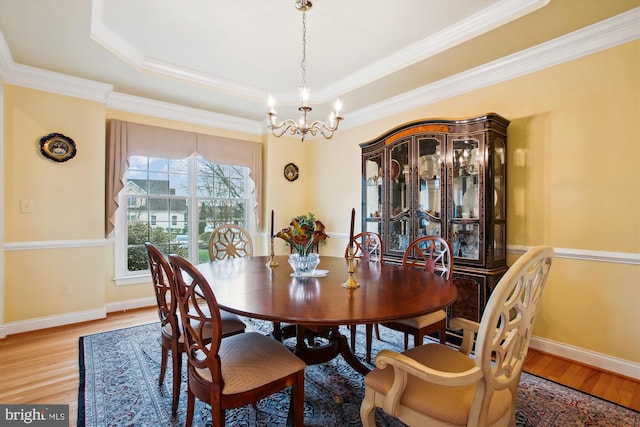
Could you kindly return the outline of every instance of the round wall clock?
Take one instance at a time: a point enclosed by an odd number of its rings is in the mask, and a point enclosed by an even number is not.
[[[292,182],[296,180],[298,178],[299,174],[299,170],[297,166],[293,163],[290,163],[285,166],[284,171],[284,175],[287,180]]]
[[[52,133],[45,136],[40,139],[40,145],[41,153],[46,157],[57,162],[64,162],[74,157],[77,152],[75,143],[71,138],[59,133]]]

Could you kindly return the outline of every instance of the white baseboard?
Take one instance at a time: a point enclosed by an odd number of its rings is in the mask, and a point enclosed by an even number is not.
[[[99,319],[104,319],[108,313],[157,305],[156,304],[155,298],[151,297],[106,304],[104,308],[91,310],[67,313],[60,315],[38,318],[15,322],[5,323],[0,329],[0,339],[6,338],[9,335],[48,328],[72,324]]]
[[[22,321],[6,323],[0,331],[0,338],[4,338],[9,335],[36,330],[66,325],[93,320],[102,319],[106,317],[106,312],[104,308],[101,309],[88,310],[77,312],[67,313],[59,315],[37,318]]]
[[[540,351],[631,378],[640,380],[640,363],[625,360],[562,343],[534,336],[529,344],[531,348]],[[146,307],[155,306],[155,299],[151,297],[106,304],[104,308],[33,319],[5,324],[0,329],[0,340],[8,335],[93,320],[105,318],[108,313]]]
[[[156,306],[157,303],[154,297],[147,297],[149,298],[144,298],[132,300],[121,301],[114,303],[110,303],[106,304],[105,308],[107,313],[110,313],[119,311],[123,311],[140,308],[147,307]]]
[[[566,344],[534,336],[531,339],[530,348],[587,365],[638,380],[640,380],[640,363],[637,363],[584,349]]]

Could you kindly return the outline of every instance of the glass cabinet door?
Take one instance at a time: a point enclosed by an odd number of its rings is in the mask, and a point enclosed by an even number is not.
[[[441,190],[442,168],[441,149],[444,144],[435,137],[421,137],[417,139],[418,153],[418,177],[419,187],[417,197],[417,205],[418,237],[429,236],[442,236],[442,230],[441,224],[442,210]]]
[[[367,219],[372,218],[380,218],[382,215],[382,179],[383,174],[382,163],[382,153],[379,154],[366,159],[364,164],[365,174],[365,190],[364,194],[365,202],[365,214]]]
[[[410,215],[409,204],[411,193],[411,188],[409,184],[411,177],[411,173],[409,159],[409,139],[397,144],[390,150],[388,160],[389,159],[387,180],[389,192],[388,199],[389,235],[388,241],[390,244],[388,248],[391,251],[398,251],[403,253],[410,243],[411,233],[409,217]]]
[[[467,138],[452,141],[451,151],[452,173],[451,191],[452,215],[451,242],[454,256],[474,260],[479,260],[480,254],[479,232],[480,228],[480,190],[479,173],[481,169],[482,156],[479,141],[475,139]]]
[[[505,186],[506,180],[506,169],[505,158],[506,154],[505,145],[505,140],[501,138],[495,138],[493,145],[492,161],[494,190],[493,195],[493,247],[494,261],[506,260],[506,213],[505,196],[506,190]]]

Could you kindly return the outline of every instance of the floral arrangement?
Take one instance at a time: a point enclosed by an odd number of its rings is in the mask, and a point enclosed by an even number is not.
[[[325,232],[325,225],[320,221],[315,219],[314,214],[310,213],[307,215],[301,215],[292,219],[290,226],[283,229],[276,234],[276,236],[286,241],[293,249],[297,253],[301,256],[307,256],[319,242],[323,241],[329,237]]]

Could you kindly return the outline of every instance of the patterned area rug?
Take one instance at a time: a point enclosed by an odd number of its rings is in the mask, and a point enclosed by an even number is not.
[[[80,338],[80,381],[78,405],[78,426],[182,426],[186,422],[186,369],[182,369],[184,378],[177,417],[171,417],[171,370],[170,363],[163,387],[159,388],[160,349],[158,324],[151,324],[92,335]],[[605,427],[640,426],[640,413],[523,372],[517,403],[517,425],[525,427],[540,426],[601,426]],[[359,411],[364,392],[363,378],[339,357],[327,363],[307,367],[305,374],[305,425],[310,427],[345,426],[361,426]],[[227,426],[272,426],[285,425],[290,399],[289,391],[285,390],[259,402],[256,411],[251,405],[226,412]],[[401,351],[402,337],[399,333],[382,328],[384,342],[374,339],[373,355],[383,347]],[[210,411],[206,405],[197,400],[194,426],[211,426]],[[405,425],[377,410],[377,426],[401,426]],[[358,328],[358,350],[355,355],[364,361],[364,326]],[[271,324],[247,319],[249,329],[261,331],[269,330]]]

